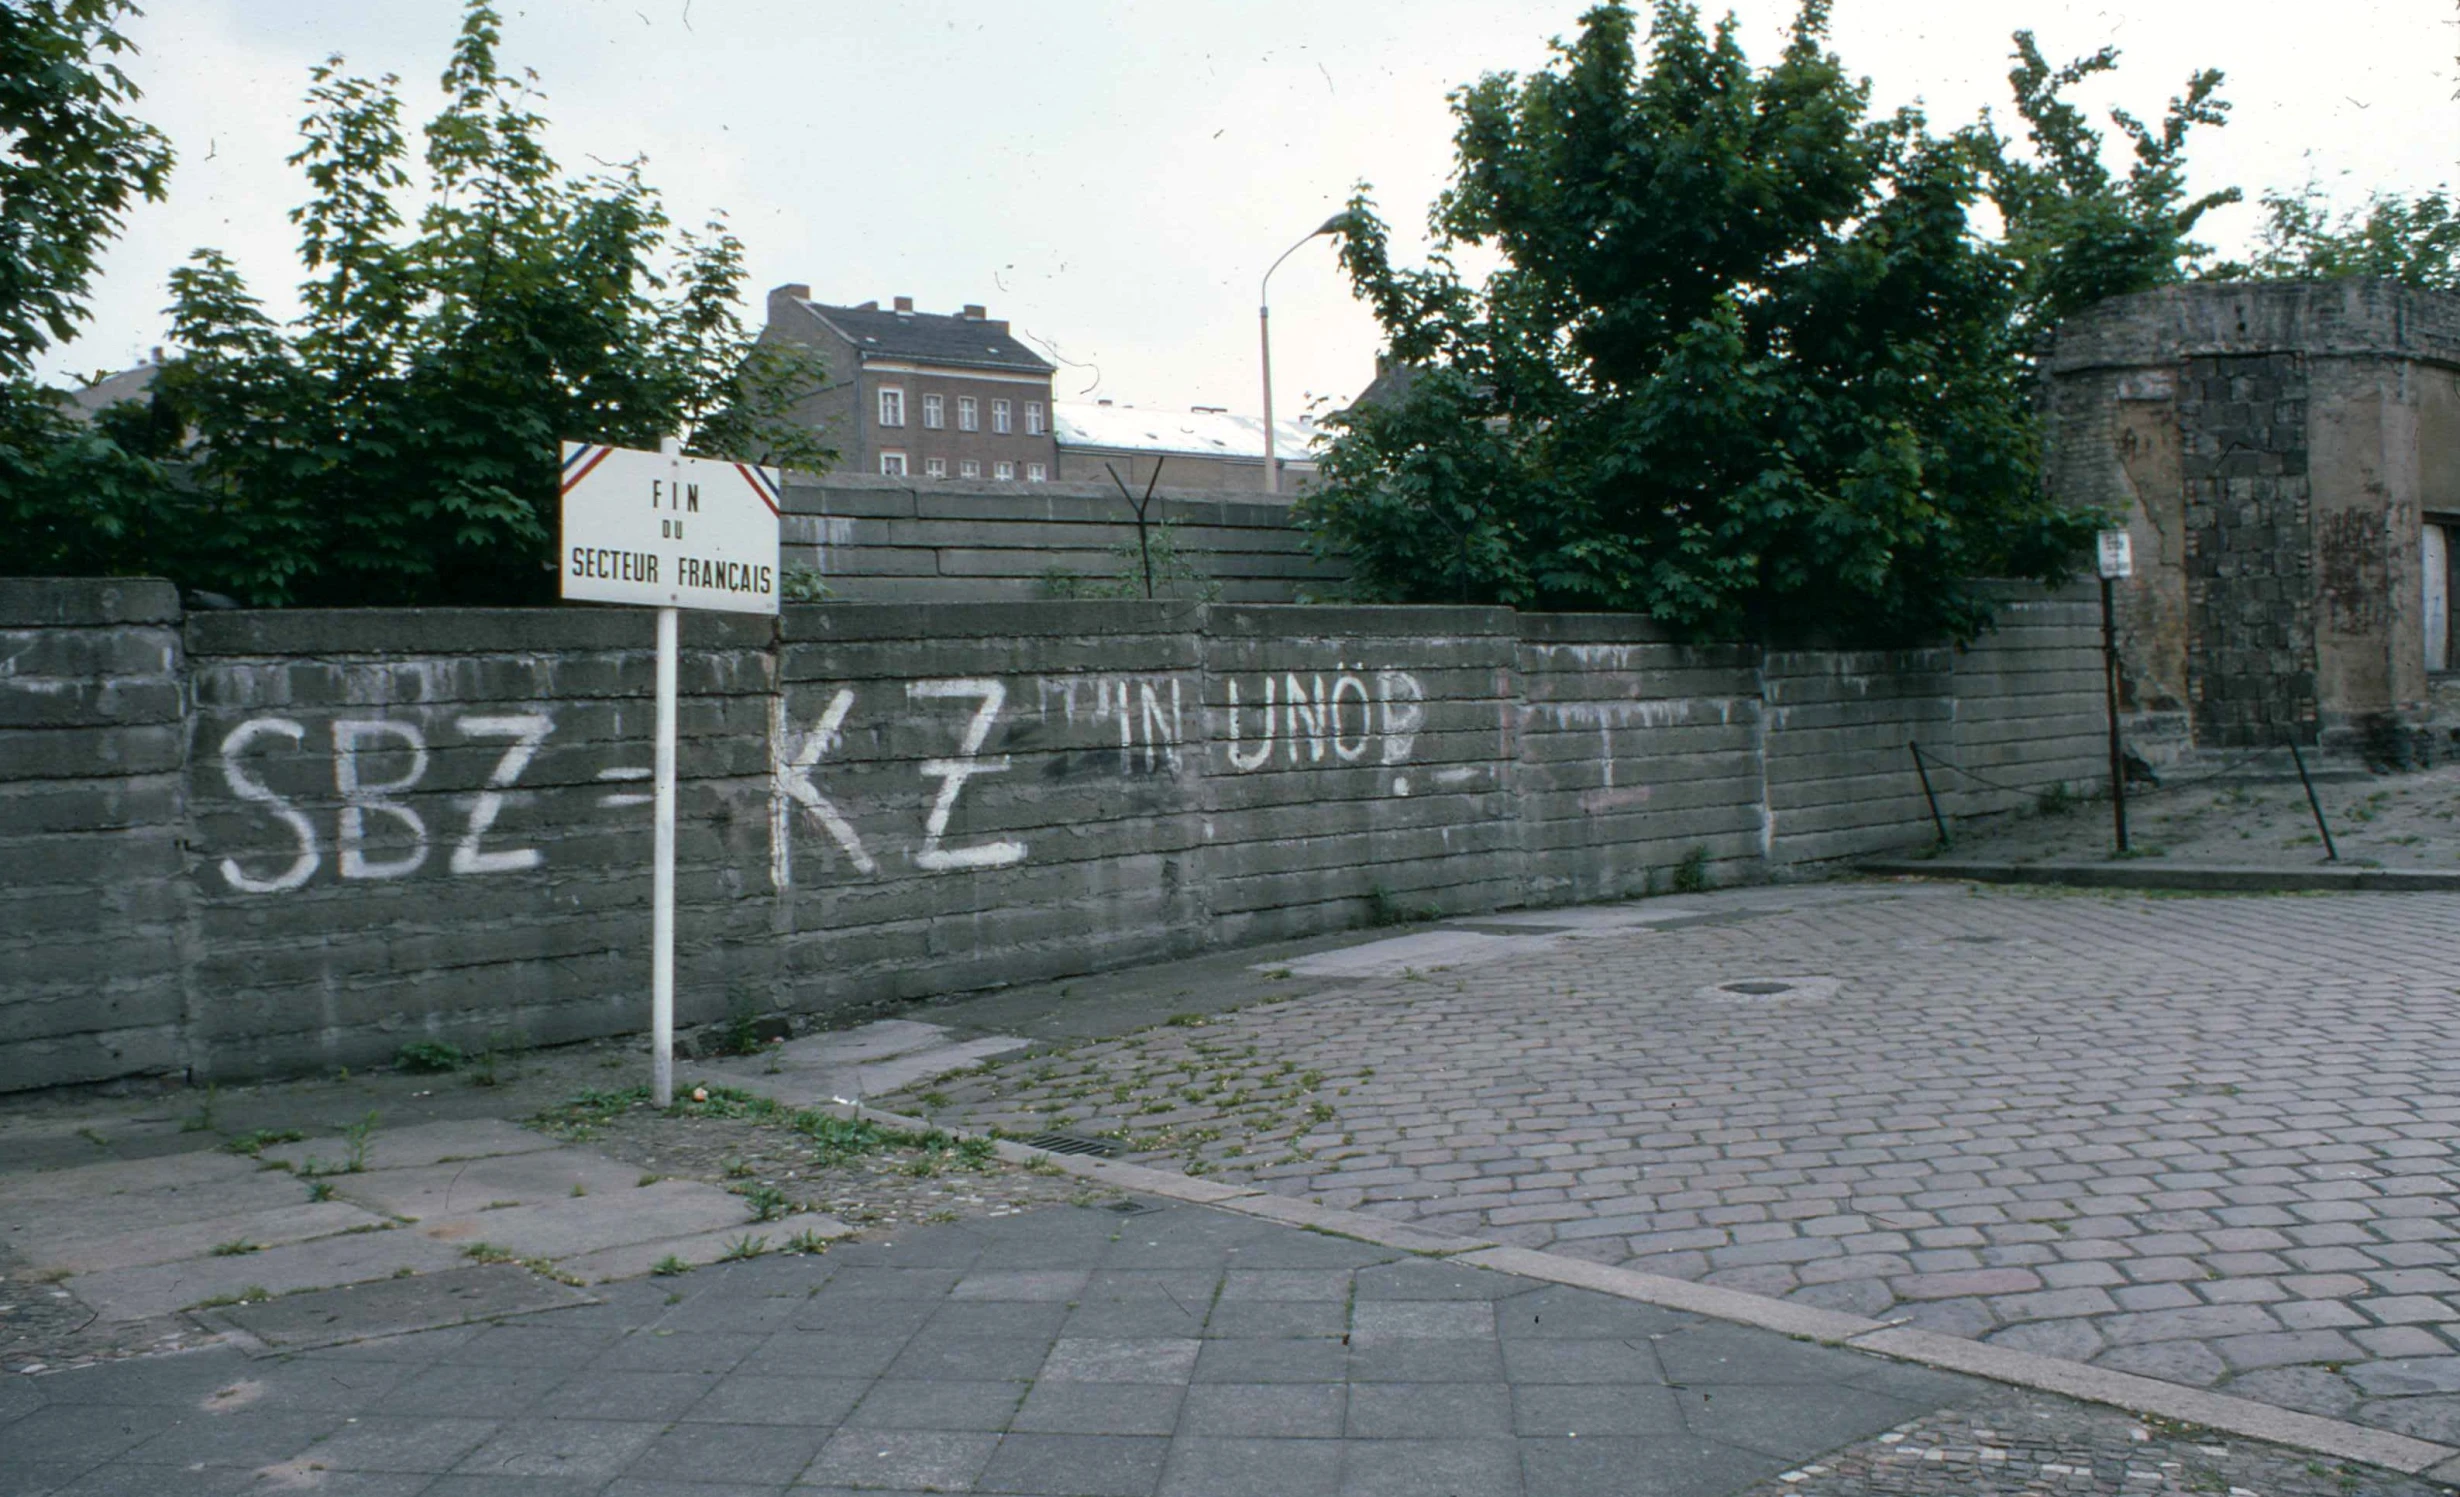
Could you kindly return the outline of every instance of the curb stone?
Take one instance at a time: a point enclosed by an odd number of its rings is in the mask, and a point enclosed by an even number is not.
[[[2460,892],[2460,871],[2339,867],[2281,868],[2162,863],[2157,860],[2123,863],[2081,862],[2021,863],[1940,858],[1866,860],[1856,865],[1858,871],[1869,875],[2012,884],[2057,885],[2070,887],[2225,892]]]
[[[2211,1429],[2226,1434],[2442,1481],[2460,1481],[2460,1448],[2190,1387],[1734,1290],[1413,1227],[1373,1216],[1139,1165],[1093,1157],[1057,1154],[1010,1139],[992,1140],[1000,1158],[1020,1163],[1045,1162],[1071,1175],[1180,1202],[1200,1204],[1526,1277],[1569,1285],[2000,1383]],[[972,1132],[859,1104],[838,1103],[818,1110],[899,1128],[975,1138]]]

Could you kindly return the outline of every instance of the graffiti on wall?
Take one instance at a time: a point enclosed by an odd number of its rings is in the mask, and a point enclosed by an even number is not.
[[[337,875],[346,881],[399,879],[426,867],[436,839],[424,812],[403,798],[424,781],[433,759],[425,731],[415,722],[385,718],[336,718],[328,725],[332,778],[336,801],[331,843]],[[288,833],[287,861],[223,857],[217,869],[229,888],[242,893],[278,893],[305,887],[325,864],[324,830],[296,801],[273,789],[255,768],[262,745],[285,741],[295,749],[307,749],[311,731],[295,719],[272,716],[247,719],[222,738],[217,757],[232,795],[261,807]],[[506,744],[480,790],[469,798],[458,835],[452,835],[447,867],[456,876],[525,871],[541,866],[545,855],[536,847],[490,845],[488,840],[512,790],[555,725],[546,713],[460,716],[453,727],[466,742]],[[371,777],[366,760],[388,749],[406,762],[398,774]],[[378,823],[391,828],[392,856],[371,857],[369,830]]]
[[[1182,774],[1197,684],[1177,674],[1044,676],[1013,697],[1008,682],[988,676],[822,686],[769,701],[769,825],[773,887],[792,887],[797,833],[818,838],[859,875],[880,875],[890,846],[899,865],[926,874],[995,871],[1028,862],[1032,847],[1020,834],[967,835],[964,813],[985,777],[1013,774],[1015,760],[1005,744],[1018,716],[1067,730],[1068,752],[1080,753],[1088,731],[1122,780],[1164,779]],[[215,867],[229,889],[252,895],[305,888],[327,867],[342,881],[397,881],[440,862],[455,877],[527,871],[544,866],[546,851],[499,832],[497,821],[556,724],[547,710],[452,718],[453,745],[502,745],[482,786],[465,797],[456,825],[438,825],[427,785],[435,753],[428,730],[416,721],[383,717],[336,718],[318,728],[282,715],[248,718],[224,736],[217,754],[229,792],[270,819],[274,842],[220,858]],[[1358,765],[1390,773],[1382,789],[1399,797],[1413,792],[1407,769],[1427,715],[1426,690],[1410,671],[1338,667],[1227,678],[1215,718],[1216,766],[1233,774]],[[829,782],[832,766],[843,766],[850,726],[868,713],[941,735],[935,747],[886,767],[919,778],[919,809],[911,825],[891,830],[872,815],[868,837]],[[288,751],[329,757],[332,802],[283,793],[264,772],[271,756]],[[647,767],[600,769],[601,808],[622,809],[649,804]],[[819,710],[799,718],[794,707],[811,701]]]

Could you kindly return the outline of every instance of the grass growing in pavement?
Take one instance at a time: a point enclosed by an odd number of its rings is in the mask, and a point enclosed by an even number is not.
[[[988,1140],[958,1138],[941,1129],[917,1130],[892,1127],[861,1119],[847,1119],[819,1109],[794,1109],[769,1098],[731,1087],[703,1085],[679,1097],[662,1115],[670,1118],[744,1120],[773,1124],[791,1130],[810,1144],[823,1164],[895,1149],[910,1149],[933,1155],[951,1155],[968,1164],[988,1162],[994,1155]],[[635,1112],[654,1116],[646,1086],[616,1090],[586,1090],[533,1118],[534,1125],[560,1137],[579,1141]]]

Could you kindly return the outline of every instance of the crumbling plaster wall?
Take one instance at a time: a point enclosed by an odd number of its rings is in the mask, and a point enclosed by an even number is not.
[[[2123,693],[2130,745],[2159,763],[2193,749],[2259,746],[2294,731],[2301,741],[2350,746],[2370,721],[2436,719],[2437,689],[2425,676],[2419,615],[2421,518],[2460,507],[2460,298],[2363,278],[2338,282],[2187,285],[2112,299],[2062,324],[2045,357],[2048,480],[2061,499],[2107,509],[2131,531],[2138,571],[2118,592]]]

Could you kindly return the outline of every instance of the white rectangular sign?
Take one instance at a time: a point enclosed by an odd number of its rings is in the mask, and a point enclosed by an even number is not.
[[[2131,536],[2127,530],[2115,529],[2098,532],[2098,552],[2099,576],[2118,580],[2132,576]]]
[[[756,465],[568,442],[563,443],[560,563],[563,599],[767,614],[778,612],[780,487],[776,473]]]

